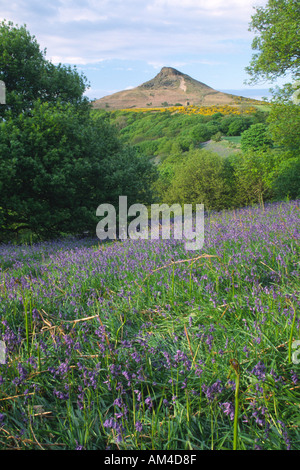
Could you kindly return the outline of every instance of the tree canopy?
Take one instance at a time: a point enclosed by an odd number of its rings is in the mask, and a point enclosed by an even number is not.
[[[0,124],[0,225],[2,233],[28,229],[43,237],[50,238],[59,234],[78,233],[85,231],[94,231],[97,221],[95,214],[98,205],[104,202],[118,204],[118,195],[128,195],[129,202],[149,202],[148,187],[144,187],[145,182],[151,183],[154,172],[152,165],[145,159],[139,158],[133,150],[129,151],[121,146],[114,129],[102,118],[96,117],[76,111],[73,104],[58,104],[35,102],[30,115],[22,114],[15,118],[10,117]]]
[[[46,59],[46,49],[41,50],[36,38],[28,32],[25,25],[19,27],[11,22],[2,21],[0,24],[0,79],[5,83],[6,89],[6,106],[0,106],[0,117],[9,111],[15,116],[22,112],[29,111],[32,107],[34,102],[38,99],[43,102],[67,102],[79,106],[87,106],[88,100],[82,96],[88,86],[87,78],[82,74],[79,74],[76,68],[60,64],[56,65]]]
[[[256,7],[256,12],[252,17],[250,28],[256,35],[252,43],[252,49],[256,51],[253,55],[250,64],[246,69],[250,76],[252,82],[256,82],[261,79],[272,81],[291,72],[293,79],[299,77],[300,59],[300,38],[299,33],[300,15],[299,0],[269,0],[266,7]]]
[[[12,233],[27,230],[41,238],[45,238],[88,231],[95,232],[97,223],[96,212],[98,206],[103,203],[118,204],[118,195],[126,195],[130,203],[149,203],[152,179],[155,175],[154,167],[147,158],[141,158],[134,149],[130,150],[121,144],[115,127],[110,124],[105,114],[99,115],[91,113],[89,101],[83,95],[86,88],[86,79],[74,69],[61,65],[56,66],[45,59],[45,51],[41,51],[35,38],[30,35],[25,26],[17,27],[10,23],[2,22],[0,29],[0,78],[6,85],[6,105],[1,105],[0,136],[0,241],[10,238]]]

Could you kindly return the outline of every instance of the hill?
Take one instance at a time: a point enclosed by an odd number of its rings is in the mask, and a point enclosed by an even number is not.
[[[190,77],[190,76],[170,67],[163,67],[159,73],[152,79],[132,89],[118,92],[98,99],[93,102],[93,107],[97,109],[106,109],[104,108],[115,109],[142,108],[150,108],[176,105],[180,104],[184,106],[190,105],[201,106],[244,104],[256,101],[250,99],[218,91],[207,85]]]

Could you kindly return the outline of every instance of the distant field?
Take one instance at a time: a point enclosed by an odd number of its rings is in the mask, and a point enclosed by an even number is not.
[[[234,144],[239,145],[241,141],[241,136],[224,136],[222,139],[222,140],[234,143]]]
[[[240,137],[225,137],[219,142],[215,142],[211,140],[204,143],[200,144],[200,148],[205,148],[205,149],[216,153],[224,157],[226,157],[238,151],[239,151],[239,149]]]
[[[271,106],[267,104],[260,104],[258,105],[254,105],[256,108],[260,110],[265,112],[269,112],[271,108]]]

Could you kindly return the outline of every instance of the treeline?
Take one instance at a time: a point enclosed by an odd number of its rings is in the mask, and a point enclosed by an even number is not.
[[[240,136],[243,131],[247,130],[251,126],[258,123],[263,124],[266,120],[266,113],[259,110],[251,114],[245,113],[241,110],[240,114],[231,114],[227,115],[220,112],[215,113],[211,115],[189,115],[173,113],[166,111],[162,113],[158,112],[136,112],[116,111],[109,113],[111,123],[114,124],[119,131],[121,140],[125,143],[134,146],[139,149],[140,153],[149,156],[158,156],[162,158],[178,151],[187,152],[191,147],[212,139],[218,141],[224,136]],[[97,110],[96,114],[102,112]]]
[[[142,113],[115,111],[108,114],[111,123],[118,127],[121,140],[132,146],[142,155],[152,156],[158,168],[158,177],[153,186],[157,202],[170,204],[175,203],[204,203],[207,210],[223,210],[273,200],[279,200],[287,198],[295,199],[300,197],[300,162],[299,158],[300,140],[300,108],[286,96],[284,103],[280,100],[270,105],[267,112],[259,110],[252,114],[245,113],[226,115],[218,113],[209,116],[146,112]],[[201,148],[201,144],[210,139],[217,141],[234,136],[240,141],[239,149],[226,157]]]

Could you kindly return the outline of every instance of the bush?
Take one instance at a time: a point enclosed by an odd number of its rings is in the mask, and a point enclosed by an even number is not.
[[[220,131],[218,132],[211,137],[212,140],[216,142],[218,142],[222,140],[222,134]]]
[[[192,138],[193,139],[197,142],[204,142],[210,139],[211,135],[211,133],[208,128],[207,125],[200,123],[193,127],[190,134]]]
[[[281,200],[287,197],[291,199],[296,199],[300,198],[300,158],[288,160],[285,164],[285,168],[282,168],[277,178],[273,181],[272,188],[274,191],[276,198]]]
[[[252,124],[251,127],[243,132],[241,138],[241,147],[242,151],[253,150],[264,150],[268,149],[272,145],[272,141],[268,134],[267,126],[262,123]]]
[[[206,210],[222,210],[225,206],[225,201],[228,191],[227,182],[224,176],[224,159],[215,153],[197,149],[190,151],[182,163],[175,167],[174,176],[168,191],[165,196],[165,202],[170,204],[177,203],[181,204],[200,203],[204,204]]]

